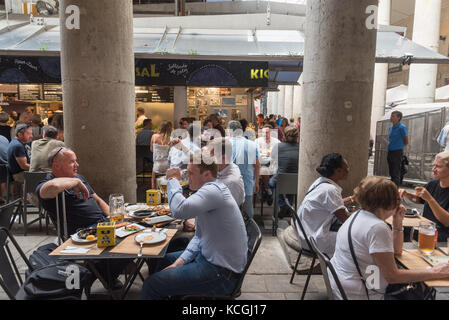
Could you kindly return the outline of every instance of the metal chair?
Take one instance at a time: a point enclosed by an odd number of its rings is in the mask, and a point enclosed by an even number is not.
[[[21,199],[17,199],[14,201],[6,204],[0,207],[0,227],[4,227],[10,230],[14,221],[12,217],[17,215],[17,211],[15,215],[14,213],[14,209],[21,201]]]
[[[296,195],[297,195],[298,181],[298,173],[278,173],[277,178],[274,196],[273,214],[272,221],[273,219],[272,231],[272,235],[275,236],[277,235],[278,221],[278,205],[279,195],[282,194]],[[295,202],[295,210],[296,208],[296,200]]]
[[[147,177],[146,174],[147,173],[151,174],[148,176],[151,178],[153,163],[153,154],[151,151],[149,146],[143,145],[136,145],[136,169],[137,177],[145,179]],[[141,164],[142,170],[138,169],[140,164]],[[146,169],[149,165],[150,170],[146,170]]]
[[[42,180],[46,177],[48,173],[44,172],[24,172],[24,188],[22,200],[23,204],[22,216],[24,227],[24,235],[27,236],[28,226],[38,221],[39,221],[39,230],[42,231],[42,220],[44,217],[43,211],[39,202],[37,210],[29,210],[29,205],[27,200],[29,192],[34,194],[36,188]],[[27,222],[27,213],[37,213],[39,217],[33,220],[34,221]]]
[[[309,238],[309,242],[313,251],[314,251],[317,256],[319,260],[322,273],[325,283],[329,300],[334,300],[334,296],[332,292],[332,288],[330,284],[329,275],[329,270],[339,290],[341,296],[344,300],[348,300],[347,297],[335,270],[328,257],[322,252],[318,248],[315,239],[311,236]]]
[[[295,231],[298,227],[303,234],[307,244],[307,248],[303,248],[301,243],[301,249],[299,252],[297,260],[291,276],[290,283],[293,283],[293,281],[300,259],[303,254],[313,259],[310,267],[308,273],[305,285],[302,293],[301,300],[303,300],[305,296],[311,276],[314,268],[316,259],[318,258],[315,252],[311,248],[307,235],[300,220],[298,216],[295,211],[294,218]],[[286,204],[293,210],[290,204]]]
[[[7,228],[0,226],[0,285],[5,292],[11,300],[15,300],[18,293],[24,282],[18,268],[15,260],[8,245],[8,240],[11,242],[30,271],[33,271],[33,268],[31,264],[20,247],[17,242]]]
[[[255,221],[251,217],[246,223],[246,228],[248,239],[248,251],[247,262],[245,267],[233,292],[228,296],[204,296],[190,295],[181,297],[182,300],[233,300],[241,295],[241,287],[243,283],[244,278],[259,247],[262,239],[262,234],[260,229]]]

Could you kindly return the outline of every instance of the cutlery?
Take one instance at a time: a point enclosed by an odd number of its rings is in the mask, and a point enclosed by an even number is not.
[[[140,244],[140,250],[138,254],[138,258],[142,257],[143,242],[143,240],[139,242]]]
[[[448,254],[443,250],[439,247],[437,247],[437,251],[438,250],[446,256],[449,256],[449,254]]]

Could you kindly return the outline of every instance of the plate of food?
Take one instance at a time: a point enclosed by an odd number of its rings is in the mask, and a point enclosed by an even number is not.
[[[167,237],[166,233],[162,232],[150,231],[147,231],[140,233],[135,236],[135,240],[139,245],[140,243],[147,244],[153,244],[158,243],[164,241]]]
[[[414,208],[415,209],[407,209],[405,216],[406,217],[410,218],[417,217],[419,216],[419,212],[418,210]]]
[[[428,263],[432,266],[434,266],[440,263],[448,263],[449,261],[449,256],[437,256],[433,255],[425,256],[427,255],[422,255],[422,258]]]
[[[150,208],[151,207],[145,204],[133,204],[135,205],[130,205],[126,206],[125,210],[128,212],[131,212],[139,210],[149,210]]]
[[[123,227],[116,229],[116,236],[122,238],[134,233],[138,232],[146,228],[137,224],[133,223]]]
[[[156,216],[157,215],[156,211],[150,210],[137,210],[135,211],[130,213],[129,216],[135,218],[142,219],[148,217]]]
[[[80,243],[90,243],[96,241],[97,241],[97,235],[96,237],[97,229],[95,228],[86,228],[78,231],[74,234],[70,236],[73,242]]]

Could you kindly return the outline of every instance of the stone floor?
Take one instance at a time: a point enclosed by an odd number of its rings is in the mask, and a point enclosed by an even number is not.
[[[242,295],[237,299],[246,300],[295,300],[300,298],[306,277],[305,275],[296,275],[293,284],[289,283],[292,270],[289,265],[278,238],[271,235],[271,220],[272,208],[265,207],[263,218],[260,214],[260,208],[257,209],[255,219],[262,230],[263,236],[261,244],[257,253],[246,275],[242,288]],[[27,257],[38,247],[47,243],[56,241],[56,232],[53,227],[50,227],[50,235],[45,235],[45,225],[42,231],[39,231],[39,226],[37,223],[29,227],[29,232],[27,236],[23,236],[23,229],[21,225],[15,223],[13,226],[13,234]],[[324,282],[321,275],[314,275],[310,282],[308,292],[305,299],[327,299],[326,290]],[[142,281],[137,277],[132,287],[127,295],[126,299],[139,299]],[[101,294],[106,293],[100,282],[96,281],[92,288],[92,293]],[[26,268],[16,252],[12,252],[18,262],[19,270],[24,273]],[[0,300],[8,299],[7,295],[0,289]],[[148,274],[148,270],[145,265],[142,269],[142,273],[145,278]],[[288,226],[287,220],[281,223],[281,229]],[[264,226],[270,229],[264,229]]]

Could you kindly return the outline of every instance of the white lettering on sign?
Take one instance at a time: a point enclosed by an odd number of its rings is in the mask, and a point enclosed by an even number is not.
[[[70,30],[74,29],[79,30],[80,28],[80,10],[78,6],[74,5],[70,5],[66,8],[65,13],[71,15],[66,18],[66,22],[65,24],[67,29]]]
[[[371,5],[367,7],[365,11],[366,14],[370,14],[367,18],[365,22],[366,26],[368,30],[377,29],[378,23],[378,7],[375,5]]]
[[[187,76],[188,72],[188,68],[187,64],[180,64],[172,63],[174,64],[169,64],[167,71],[171,74],[175,75],[176,76],[183,76],[184,78]]]

